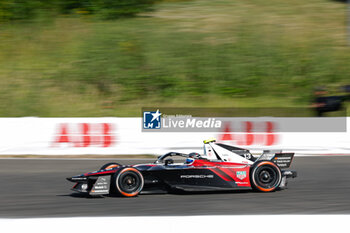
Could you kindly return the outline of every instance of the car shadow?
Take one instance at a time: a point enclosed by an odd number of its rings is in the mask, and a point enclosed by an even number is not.
[[[139,196],[160,195],[170,194],[171,195],[179,195],[177,196],[185,195],[183,196],[192,195],[215,195],[221,194],[219,195],[230,194],[236,194],[257,193],[270,193],[268,192],[263,192],[252,190],[226,190],[220,191],[216,190],[210,191],[189,191],[177,190],[173,190],[169,192],[157,193],[144,193],[139,195]],[[55,196],[68,197],[76,198],[95,199],[101,199],[111,197],[119,197],[121,196],[113,195],[104,195],[92,196],[88,194],[82,193],[72,193],[70,194],[57,195]],[[281,190],[276,190],[276,192],[280,191]]]
[[[198,195],[219,194],[234,194],[251,193],[255,191],[250,190],[231,190],[219,191],[215,190],[211,191],[184,191],[180,190],[178,191],[173,191],[169,194],[180,195]]]
[[[56,195],[56,196],[67,197],[80,198],[93,199],[97,199],[104,198],[106,197],[102,195],[94,196],[88,194],[82,193],[71,193],[71,194]]]

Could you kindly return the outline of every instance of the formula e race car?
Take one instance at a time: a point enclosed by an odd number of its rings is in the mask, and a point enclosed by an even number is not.
[[[76,183],[72,190],[90,195],[106,195],[108,194],[129,197],[136,196],[141,193],[158,193],[212,191],[241,190],[254,190],[264,192],[269,192],[286,188],[287,184],[287,178],[293,178],[297,176],[297,172],[284,169],[289,168],[295,153],[282,153],[282,151],[264,151],[262,155],[256,158],[248,150],[215,142],[215,139],[204,141],[204,154],[193,153],[187,154],[171,152],[159,157],[154,163],[127,166],[116,163],[109,163],[104,165],[98,171],[90,172],[80,175],[67,178],[67,180]]]

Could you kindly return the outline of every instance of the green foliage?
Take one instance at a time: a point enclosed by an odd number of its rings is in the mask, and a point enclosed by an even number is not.
[[[96,2],[92,0],[62,0],[57,2],[57,7],[60,12],[65,14],[72,13],[73,10],[77,10],[81,12],[88,13],[93,13],[93,9],[94,7],[93,2]]]
[[[40,1],[36,0],[29,0],[31,1],[23,0],[0,0],[0,21],[16,20],[23,19],[27,19],[33,17],[37,8],[40,7]]]
[[[90,0],[94,2],[94,6],[93,6],[95,11],[101,17],[105,19],[111,19],[134,15],[141,12],[149,9],[149,6],[155,2],[155,0],[94,0],[96,1]]]
[[[85,14],[95,14],[99,17],[105,19],[113,19],[122,17],[131,16],[149,9],[151,5],[156,1],[154,0],[0,0],[0,21],[5,21],[29,19],[33,19],[38,13],[43,12],[61,13],[66,14],[72,13]]]
[[[137,17],[114,21],[101,21],[94,18],[61,16],[49,22],[27,23],[4,23],[0,29],[0,116],[24,116],[28,115],[51,116],[138,116],[141,106],[234,107],[281,107],[309,106],[314,86],[322,85],[328,87],[331,95],[336,95],[341,85],[349,84],[350,62],[350,49],[346,44],[342,10],[343,4],[313,0],[316,4],[307,4],[302,0],[296,0],[292,3],[273,0],[267,4],[264,0],[241,1],[221,0],[199,0],[193,1],[162,3],[157,5],[155,11],[146,14],[153,17]],[[107,18],[123,15],[119,12],[115,16],[113,8],[124,9],[121,5],[127,2],[115,0],[110,6],[110,12],[104,12],[96,5],[103,6],[105,1],[95,1],[93,6],[89,1],[41,1],[41,9],[54,9],[65,14],[81,12]]]

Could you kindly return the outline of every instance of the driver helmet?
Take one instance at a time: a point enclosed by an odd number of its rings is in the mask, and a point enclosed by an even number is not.
[[[190,164],[194,162],[195,159],[191,158],[186,158],[186,162],[184,163],[189,164]]]
[[[195,152],[191,152],[193,153],[188,154],[188,156],[186,160],[186,164],[192,164],[190,163],[194,162],[194,160],[200,157],[200,154]]]
[[[191,152],[193,153],[189,153],[188,156],[190,158],[199,158],[200,156],[200,154],[195,152]]]

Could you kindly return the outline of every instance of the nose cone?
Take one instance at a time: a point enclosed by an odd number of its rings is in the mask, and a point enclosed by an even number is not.
[[[80,176],[75,176],[66,178],[67,180],[73,182],[86,181],[87,179],[88,178],[83,175],[78,175]]]

